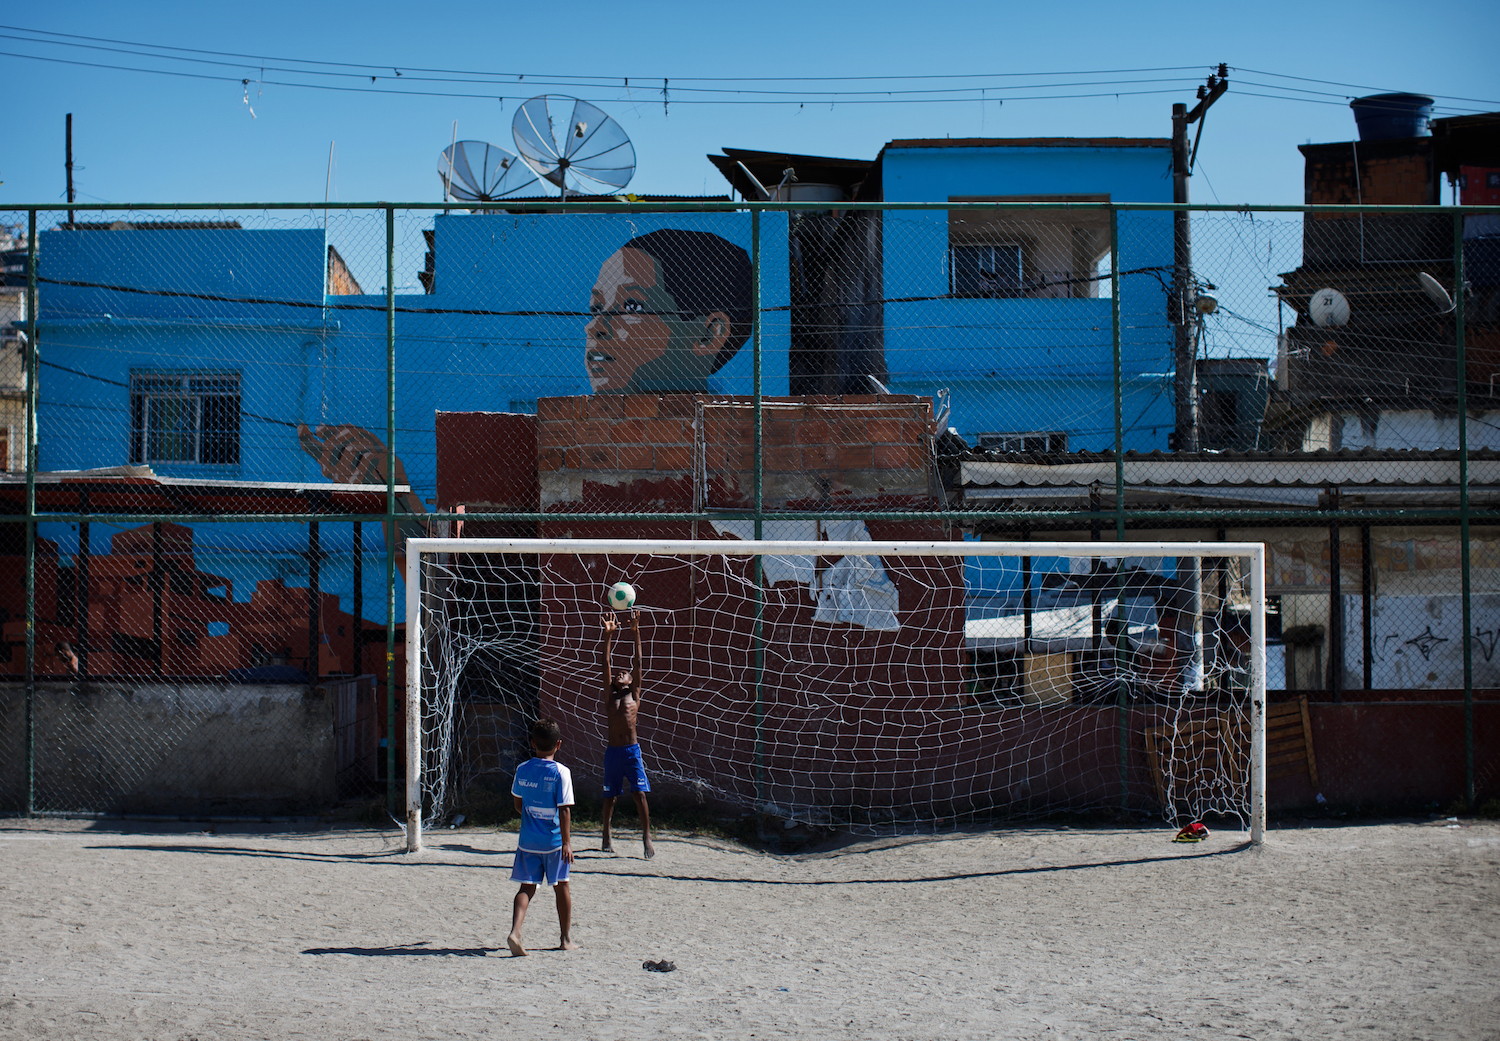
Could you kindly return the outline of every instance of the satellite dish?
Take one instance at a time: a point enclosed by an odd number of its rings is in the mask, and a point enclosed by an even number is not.
[[[1434,304],[1444,309],[1442,314],[1456,309],[1456,305],[1446,289],[1436,278],[1425,272],[1418,272],[1418,281],[1423,291]]]
[[[450,198],[462,202],[486,203],[513,195],[531,185],[537,184],[537,177],[530,167],[511,152],[485,142],[469,140],[458,142],[441,152],[438,164],[438,173]]]
[[[1348,323],[1350,315],[1350,306],[1346,297],[1340,292],[1331,288],[1324,288],[1316,291],[1310,299],[1308,311],[1314,323],[1320,327],[1342,326]]]
[[[615,120],[585,101],[562,95],[542,95],[526,101],[516,112],[512,127],[518,153],[537,175],[559,188],[564,193],[613,194],[627,186],[635,170],[635,152],[627,134]]]

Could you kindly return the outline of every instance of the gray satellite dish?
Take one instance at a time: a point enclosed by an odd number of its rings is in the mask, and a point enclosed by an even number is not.
[[[486,203],[515,195],[530,186],[538,185],[538,178],[529,166],[509,151],[484,142],[471,140],[457,142],[439,155],[438,171],[449,197],[456,201],[467,203]],[[532,191],[532,195],[541,195],[541,191]]]
[[[1456,309],[1456,305],[1444,286],[1433,276],[1425,272],[1418,272],[1418,281],[1423,291],[1434,304],[1444,309],[1442,313],[1447,313]]]
[[[557,187],[564,194],[613,194],[627,186],[635,170],[635,153],[628,136],[616,121],[586,101],[559,95],[543,95],[528,100],[517,110],[512,126],[517,152],[538,176]]]
[[[1331,288],[1323,288],[1316,291],[1310,299],[1308,309],[1310,317],[1317,326],[1326,328],[1346,325],[1350,317],[1350,306],[1347,298],[1340,292]]]

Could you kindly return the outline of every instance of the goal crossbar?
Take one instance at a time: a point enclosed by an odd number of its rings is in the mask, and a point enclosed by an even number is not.
[[[1010,557],[1157,558],[1241,558],[1249,560],[1250,599],[1249,696],[1250,751],[1249,774],[1249,827],[1252,845],[1263,842],[1266,819],[1266,585],[1264,544],[1259,542],[1035,541],[856,541],[582,538],[413,538],[406,541],[406,821],[406,850],[413,853],[422,850],[422,679],[422,560],[442,555],[517,554],[712,556]]]

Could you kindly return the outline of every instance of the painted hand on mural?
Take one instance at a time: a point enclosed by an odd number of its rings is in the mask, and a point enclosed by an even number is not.
[[[351,424],[320,425],[315,429],[299,423],[298,437],[301,448],[317,462],[323,475],[336,484],[386,485],[388,449],[382,440],[367,429]],[[401,551],[406,538],[426,535],[424,521],[407,519],[396,522],[401,536],[396,542],[398,567],[404,568],[404,555]],[[426,512],[419,496],[411,492],[396,495],[396,510],[409,514],[420,514]],[[399,457],[393,457],[394,483],[398,486],[409,485],[407,475]],[[391,543],[392,533],[387,529],[385,538]]]
[[[324,476],[334,483],[349,484],[386,484],[386,471],[387,451],[385,443],[369,430],[352,424],[320,425],[315,430],[299,423],[298,436],[302,449],[317,462]],[[408,484],[401,460],[397,456],[394,460],[395,480],[396,485]]]
[[[708,377],[728,363],[750,334],[751,267],[746,251],[715,234],[664,228],[632,239],[603,262],[590,299],[591,320],[586,325],[585,363],[592,391],[599,393],[707,392]]]

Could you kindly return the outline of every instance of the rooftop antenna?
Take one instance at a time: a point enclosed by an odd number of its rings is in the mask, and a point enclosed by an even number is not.
[[[788,184],[797,180],[794,168],[789,166],[784,169],[782,179],[775,189],[774,197],[776,201],[787,201],[782,199],[782,193]]]
[[[444,183],[445,202],[488,203],[517,194],[539,182],[535,173],[513,153],[486,142],[469,140],[456,142],[440,154],[437,170]]]
[[[326,234],[328,219],[328,206],[330,198],[331,178],[331,173],[334,160],[334,155],[335,141],[331,140],[325,180],[325,199],[324,222],[324,229]]]
[[[444,176],[444,200],[445,204],[450,202],[452,165],[451,162],[447,166],[447,171]],[[453,123],[451,140],[448,155],[453,155],[457,140],[456,134],[457,128],[457,122],[456,119]]]
[[[73,177],[74,164],[72,150],[72,113],[67,113],[65,122],[66,128],[66,157],[65,161],[67,202],[71,205],[68,211],[68,223],[70,227],[74,224],[75,214],[71,206],[75,199],[75,191]]]
[[[616,120],[586,101],[562,95],[543,95],[529,99],[518,108],[512,126],[517,152],[537,176],[557,187],[564,202],[569,193],[614,194],[627,186],[635,170],[635,152],[628,136]]]

